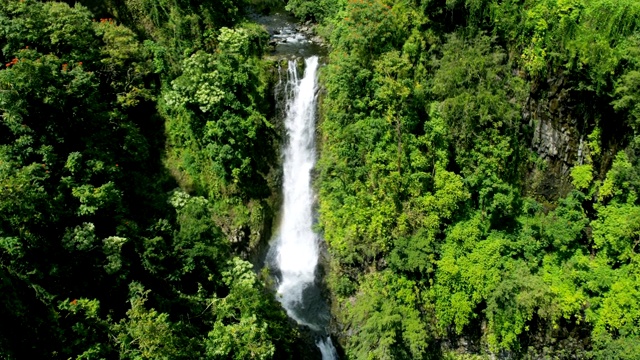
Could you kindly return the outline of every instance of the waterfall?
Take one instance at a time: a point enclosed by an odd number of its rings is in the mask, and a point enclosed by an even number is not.
[[[289,316],[302,325],[308,326],[316,335],[318,339],[316,343],[324,359],[337,359],[336,351],[326,330],[330,317],[329,309],[321,294],[316,275],[319,253],[319,237],[312,228],[314,222],[313,207],[314,196],[311,187],[311,172],[315,164],[315,144],[314,139],[315,129],[318,56],[313,56],[306,59],[304,76],[299,80],[297,62],[289,61],[287,82],[285,86],[286,97],[286,112],[285,125],[287,133],[287,144],[284,150],[284,169],[283,192],[284,200],[281,222],[274,248],[275,266],[280,275],[277,291],[279,300]]]

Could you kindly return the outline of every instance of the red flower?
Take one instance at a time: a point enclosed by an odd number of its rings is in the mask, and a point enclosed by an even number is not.
[[[13,58],[11,62],[6,64],[6,67],[11,67],[9,66],[14,65],[18,63],[19,61],[19,59],[17,58]]]

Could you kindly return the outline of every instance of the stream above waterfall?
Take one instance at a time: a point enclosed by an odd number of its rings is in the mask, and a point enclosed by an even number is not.
[[[297,23],[297,19],[290,14],[283,12],[274,12],[268,15],[259,15],[255,14],[251,16],[252,20],[262,25],[269,33],[271,38],[270,43],[273,47],[270,57],[278,59],[284,59],[307,58],[313,56],[322,56],[326,55],[327,51],[320,38],[312,35],[313,31],[311,24],[303,24]]]

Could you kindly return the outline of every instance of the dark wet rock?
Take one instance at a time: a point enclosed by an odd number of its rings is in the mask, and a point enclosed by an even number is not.
[[[524,128],[529,133],[530,147],[539,157],[538,163],[530,169],[527,181],[527,194],[552,201],[564,196],[572,189],[570,172],[572,167],[584,163],[585,159],[590,158],[589,149],[585,145],[586,138],[593,130],[600,117],[609,116],[596,109],[608,108],[604,105],[598,104],[596,99],[585,99],[585,93],[580,91],[577,84],[572,84],[561,72],[549,75],[548,79],[532,84],[529,97],[523,110],[523,123],[528,124]],[[600,159],[592,159],[595,170],[594,174],[599,174],[601,169],[607,169],[612,158],[620,144],[622,131],[607,128],[602,130],[610,132],[603,135],[603,153]]]

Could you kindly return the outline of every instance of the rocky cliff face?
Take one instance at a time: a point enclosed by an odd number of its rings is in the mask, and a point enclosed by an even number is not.
[[[545,82],[538,84],[531,89],[531,94],[524,108],[523,115],[524,121],[528,122],[530,135],[530,148],[538,157],[536,164],[531,170],[527,182],[527,194],[548,200],[554,200],[567,194],[571,189],[570,169],[577,164],[582,164],[585,158],[585,137],[594,129],[597,118],[596,113],[588,111],[590,104],[585,104],[579,93],[575,91],[562,74],[549,77]]]
[[[529,133],[530,149],[538,157],[530,170],[526,182],[526,194],[542,200],[553,201],[566,195],[572,188],[570,173],[572,166],[590,162],[594,168],[594,178],[603,180],[616,153],[625,147],[628,134],[633,133],[614,111],[610,103],[611,99],[605,95],[596,96],[593,91],[581,91],[579,85],[571,82],[560,72],[534,85],[523,109],[523,121],[528,124],[527,129]],[[596,140],[601,150],[599,154],[592,154],[588,143],[594,140],[588,138],[597,126],[600,130],[600,135]]]

